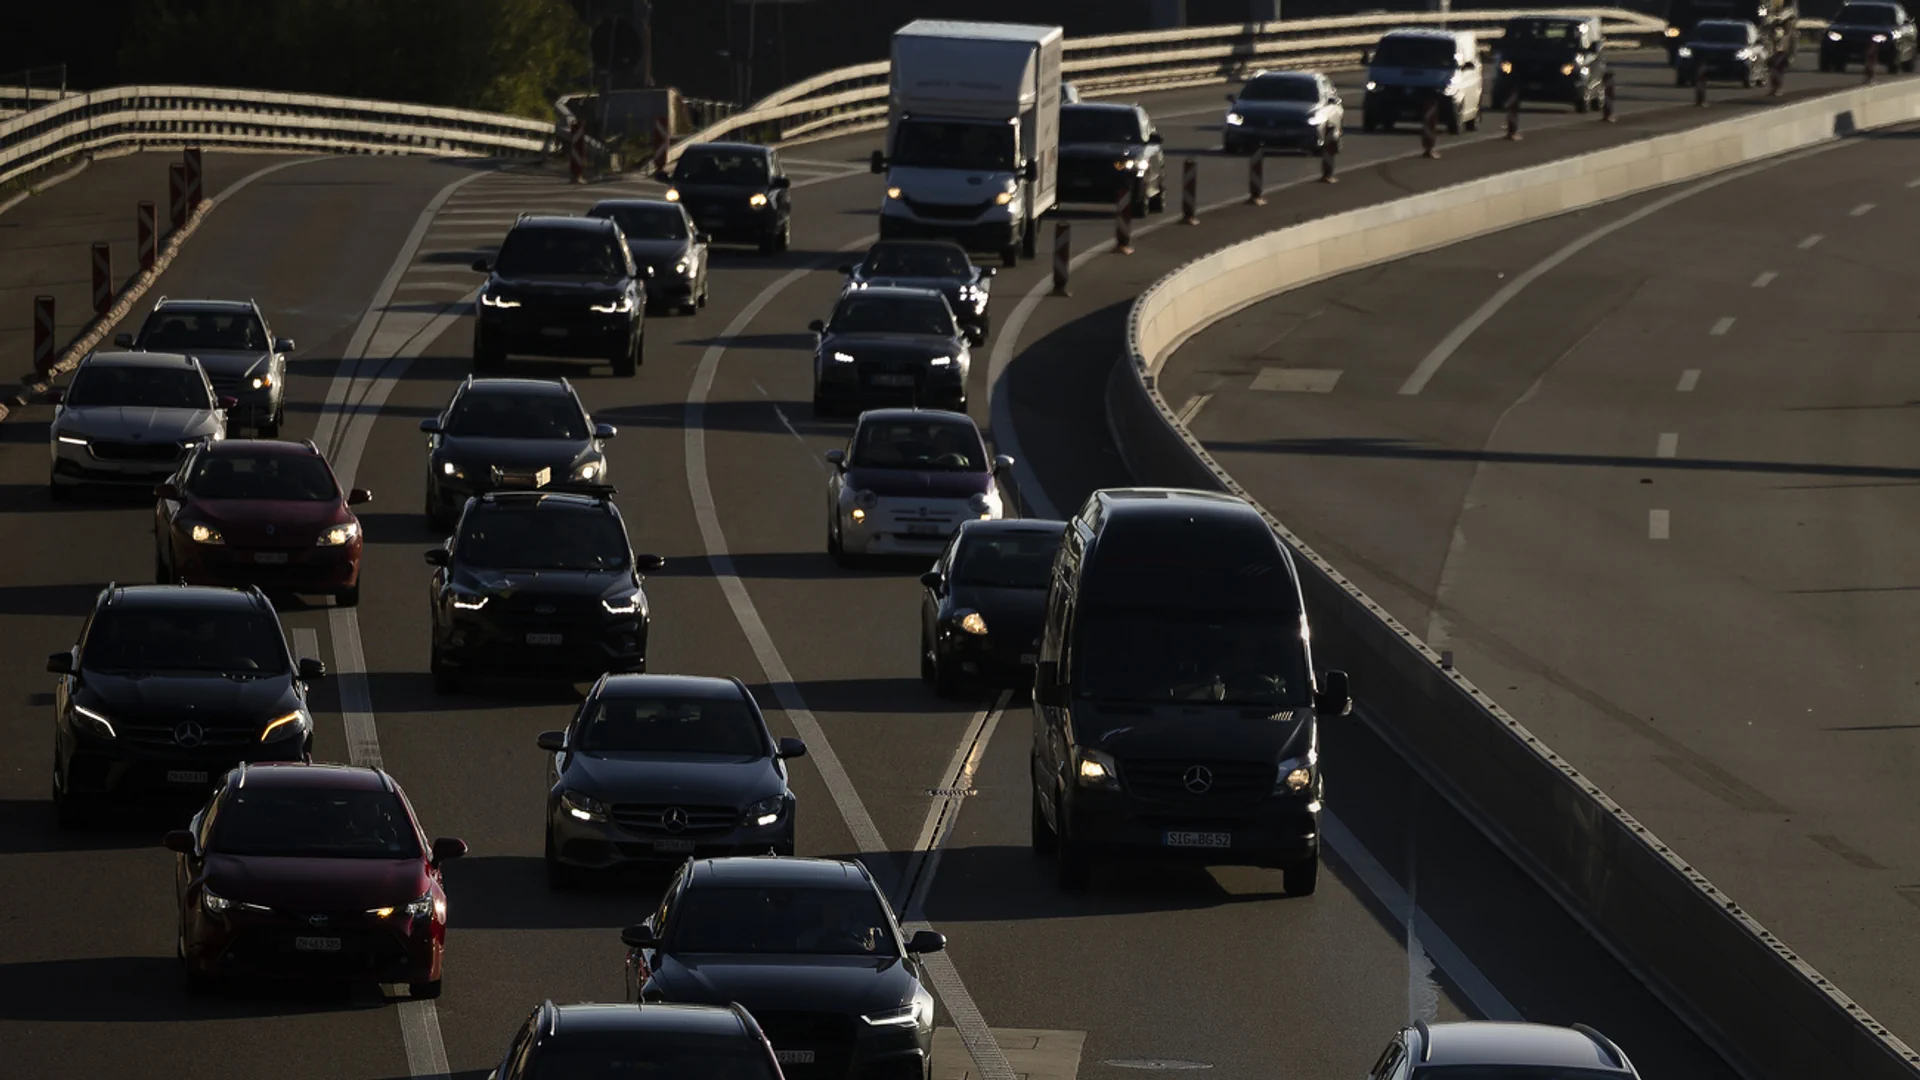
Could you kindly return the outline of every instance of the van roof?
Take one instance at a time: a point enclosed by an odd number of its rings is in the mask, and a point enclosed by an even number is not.
[[[1085,570],[1089,594],[1102,596],[1101,605],[1157,607],[1201,605],[1210,607],[1299,611],[1301,605],[1293,560],[1263,516],[1245,500],[1223,494],[1184,489],[1136,488],[1096,491],[1097,520]],[[1107,594],[1100,583],[1112,578],[1114,592]]]

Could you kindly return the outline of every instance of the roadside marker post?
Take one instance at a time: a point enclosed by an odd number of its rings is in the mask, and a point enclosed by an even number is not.
[[[204,175],[202,150],[198,147],[188,147],[183,152],[183,162],[185,178],[185,195],[186,210],[189,216],[204,202]]]
[[[584,129],[579,117],[574,117],[571,122],[569,130],[569,154],[570,182],[574,184],[583,184],[585,180],[586,152]]]
[[[1183,165],[1182,223],[1188,225],[1197,225],[1199,221],[1197,214],[1197,198],[1198,164],[1195,158],[1186,158]]]
[[[1066,221],[1055,222],[1055,237],[1053,263],[1053,295],[1062,297],[1071,296],[1068,285],[1071,256],[1070,226]]]
[[[33,301],[34,314],[33,329],[33,363],[35,371],[44,377],[51,375],[55,360],[54,334],[55,330],[55,298],[49,295],[37,295]]]
[[[1248,196],[1247,205],[1262,206],[1266,204],[1264,193],[1265,189],[1264,176],[1264,150],[1256,147],[1249,161]]]
[[[110,245],[106,242],[93,242],[91,250],[93,309],[96,315],[103,315],[111,308],[113,298]]]
[[[186,199],[186,165],[182,162],[170,163],[168,171],[169,191],[170,230],[179,230],[184,224],[188,215]]]
[[[1134,253],[1131,243],[1132,228],[1131,224],[1133,196],[1131,189],[1123,190],[1116,196],[1115,207],[1115,254],[1130,255]]]
[[[137,203],[136,223],[138,258],[141,271],[152,271],[157,261],[157,234],[155,205],[149,201],[141,201]]]

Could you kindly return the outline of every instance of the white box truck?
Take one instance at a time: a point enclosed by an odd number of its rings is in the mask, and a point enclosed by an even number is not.
[[[874,151],[871,168],[887,177],[880,217],[882,238],[939,237],[957,240],[971,251],[998,252],[1006,266],[1036,253],[1039,217],[1055,206],[1063,36],[1061,27],[919,19],[897,30],[892,41],[890,111],[885,151]]]

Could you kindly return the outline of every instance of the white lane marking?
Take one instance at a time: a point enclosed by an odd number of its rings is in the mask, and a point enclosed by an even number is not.
[[[1920,188],[1920,178],[1907,181],[1905,186],[1909,189]]]
[[[1847,144],[1835,142],[1761,162],[1715,176],[1667,195],[1576,239],[1516,276],[1449,333],[1419,364],[1399,389],[1401,395],[1418,395],[1447,360],[1483,325],[1534,282],[1592,244],[1693,196],[1741,178]],[[1802,242],[1802,248],[1813,246],[1808,242]]]
[[[1189,426],[1212,397],[1212,393],[1204,393],[1190,397],[1181,407],[1176,414],[1177,421],[1183,426]]]
[[[959,811],[971,793],[980,762],[1011,697],[1011,691],[1003,690],[992,705],[975,713],[958,743],[952,761],[939,776],[937,794],[930,798],[928,812],[910,855],[897,900],[898,908],[904,920],[924,921],[924,906],[942,851],[956,824]]]
[[[1669,432],[1658,435],[1655,457],[1660,458],[1676,458],[1679,434]]]
[[[440,1032],[436,1004],[432,1000],[407,1001],[399,1005],[399,1014],[409,1071],[413,1077],[441,1080],[450,1076],[451,1070]]]
[[[1876,204],[1867,201],[1856,206],[1849,212],[1851,217],[1862,217],[1874,209]]]
[[[1810,235],[1805,238],[1797,245],[1800,250],[1805,250],[1810,249],[1818,244],[1824,239],[1824,235],[1816,233]]]
[[[755,379],[754,384],[756,389],[768,402],[781,424],[802,446],[807,456],[823,474],[828,473],[829,468],[823,457],[814,453],[778,403],[773,401],[763,386]]]
[[[1650,509],[1648,522],[1649,538],[1655,540],[1666,540],[1670,538],[1670,511],[1665,509]]]
[[[1676,388],[1677,392],[1692,392],[1696,387],[1699,381],[1701,373],[1699,369],[1685,369],[1681,374]]]
[[[321,658],[318,631],[308,627],[297,627],[292,630],[293,643],[296,659],[312,658],[317,659]]]
[[[1342,374],[1342,369],[1315,369],[1266,366],[1251,381],[1248,389],[1256,391],[1299,393],[1329,393],[1334,389]]]
[[[1752,283],[1752,287],[1758,289],[1766,288],[1778,276],[1777,272],[1771,271],[1766,271],[1758,275]]]
[[[1709,330],[1710,336],[1724,336],[1731,329],[1735,322],[1735,317],[1726,316],[1718,319]]]

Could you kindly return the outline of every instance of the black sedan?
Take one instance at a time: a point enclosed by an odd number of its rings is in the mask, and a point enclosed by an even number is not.
[[[1727,81],[1750,87],[1761,85],[1766,79],[1768,48],[1752,24],[1736,19],[1702,20],[1676,53],[1676,86],[1690,86],[1701,76],[1708,82]]]
[[[934,566],[920,578],[925,587],[921,615],[921,677],[942,697],[954,696],[966,682],[1030,686],[1053,559],[1065,526],[1059,521],[1016,519],[965,521]]]
[[[474,303],[473,366],[478,373],[499,369],[511,354],[607,360],[616,376],[632,377],[644,360],[646,287],[615,223],[603,220],[549,215],[522,215],[504,238],[495,261],[475,260],[472,270],[489,275]]]
[[[557,489],[581,485],[604,486],[608,481],[604,441],[618,433],[613,425],[593,422],[567,380],[477,379],[469,377],[457,390],[442,415],[421,421],[420,430],[429,436],[425,513],[430,529],[445,530],[451,526],[469,497],[499,489]]]
[[[684,205],[675,202],[647,199],[602,200],[587,211],[587,217],[612,219],[619,225],[635,264],[645,272],[650,306],[657,310],[672,307],[688,315],[707,304],[709,286],[708,263],[709,235],[697,231]]]
[[[839,268],[848,276],[848,288],[859,289],[884,286],[937,290],[944,295],[973,345],[984,344],[990,329],[990,279],[995,276],[996,268],[973,265],[963,247],[948,240],[886,240],[874,244],[860,263]]]
[[[794,853],[796,799],[789,787],[786,760],[806,754],[800,739],[773,737],[755,700],[740,680],[689,676],[609,675],[598,681],[566,730],[542,733],[537,742],[549,755],[545,864],[551,886],[570,886],[578,869],[606,869],[625,863],[677,863],[696,855]]]
[[[1308,71],[1258,72],[1244,84],[1237,95],[1228,95],[1229,107],[1223,119],[1222,136],[1223,149],[1230,154],[1250,153],[1264,146],[1286,147],[1317,155],[1330,147],[1337,153],[1344,128],[1344,105],[1331,81],[1321,73]]]
[[[736,1002],[750,1010],[769,1040],[788,1080],[839,1080],[848,1076],[918,1078],[930,1075],[934,1003],[926,985],[920,956],[945,949],[944,935],[926,929],[906,938],[883,894],[862,863],[820,859],[742,857],[686,863],[669,886],[658,911],[644,923],[626,928],[628,996],[633,1000],[715,1005]]]
[[[1135,105],[1106,103],[1062,105],[1059,112],[1060,130],[1058,197],[1063,202],[1095,202],[1112,207],[1123,194],[1130,195],[1132,216],[1165,210],[1165,160],[1161,137],[1145,110]]]
[[[1914,21],[1901,4],[1888,2],[1852,2],[1844,5],[1830,20],[1819,49],[1819,71],[1844,71],[1851,60],[1863,62],[1869,50],[1877,50],[1876,65],[1883,70],[1899,69],[1914,72],[1920,49]]]
[[[843,292],[828,320],[809,323],[816,336],[813,406],[815,416],[828,416],[846,407],[879,401],[964,410],[971,359],[968,341],[945,297],[937,290],[893,287],[874,287]]]
[[[672,172],[657,173],[657,179],[669,185],[665,199],[686,206],[698,228],[720,241],[755,244],[763,255],[787,251],[791,240],[791,180],[784,173],[775,150],[766,146],[742,143],[704,143],[691,145],[680,155]]]

